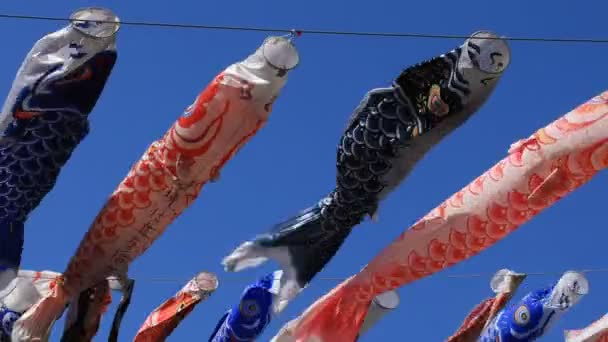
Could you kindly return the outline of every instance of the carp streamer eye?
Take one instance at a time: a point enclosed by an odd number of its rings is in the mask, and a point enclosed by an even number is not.
[[[428,98],[427,107],[429,111],[437,115],[442,116],[449,112],[449,107],[441,98],[441,91],[439,85],[433,85],[430,90]]]
[[[519,325],[525,325],[529,323],[530,319],[530,313],[528,308],[524,305],[522,305],[515,311],[514,318],[515,322]]]
[[[242,314],[248,317],[252,317],[258,315],[260,311],[259,307],[256,301],[254,300],[246,300],[242,302],[241,301],[240,307],[239,309]]]
[[[86,65],[84,65],[67,76],[64,80],[67,81],[76,81],[87,80],[91,78],[93,73],[91,67]]]

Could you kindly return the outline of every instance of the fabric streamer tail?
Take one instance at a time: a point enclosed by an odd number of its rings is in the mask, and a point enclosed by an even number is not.
[[[336,332],[334,335],[327,337],[325,325],[330,325],[335,328],[335,324],[329,322],[341,324],[347,320],[335,322],[333,308],[337,307],[342,300],[348,300],[350,293],[346,285],[349,279],[333,289],[318,300],[315,307],[310,307],[303,312],[301,316],[287,323],[270,342],[309,342],[355,340],[356,336],[344,339],[340,332],[340,329],[331,329]],[[348,321],[361,327],[367,316],[372,300],[358,301],[349,301],[350,305],[346,306],[348,311],[342,313],[344,317],[348,317]],[[313,308],[315,315],[308,315]],[[305,336],[298,333],[300,332],[306,332]],[[306,321],[302,321],[302,317],[307,317]],[[316,334],[323,330],[323,334]],[[320,336],[324,336],[323,340]]]
[[[123,299],[117,310],[116,317],[127,308],[122,308],[125,298],[130,299],[132,288],[133,280],[129,279],[120,281],[110,278],[83,292],[74,300],[70,301],[68,306],[63,335],[60,341],[67,342],[91,341],[98,331],[102,317],[107,311],[112,299],[112,291],[123,291]],[[34,304],[42,298],[51,297],[63,280],[62,274],[54,271],[42,271],[20,270],[18,276],[15,280],[14,285],[7,288],[9,295],[0,302],[0,306],[5,306],[19,316],[31,309]],[[3,326],[9,335],[13,325]],[[25,333],[20,336],[27,336]]]
[[[57,284],[50,293],[43,298],[22,315],[20,319],[14,325],[11,337],[12,341],[28,341],[37,340],[48,341],[51,329],[54,322],[55,318],[60,316],[68,303],[68,297],[65,292],[64,287]],[[59,283],[63,281],[62,277],[58,277],[57,282]]]
[[[72,302],[69,307],[65,324],[64,333],[60,342],[80,342],[91,341],[98,331],[102,315],[106,312],[112,300],[111,295],[110,288],[107,281],[103,281],[96,286],[85,291],[80,294],[77,299]]]
[[[255,239],[244,243],[223,260],[223,264],[228,271],[237,271],[256,266],[264,262],[269,258],[277,261],[284,272],[281,282],[281,286],[276,307],[277,312],[282,311],[286,304],[298,294],[336,253],[350,233],[350,229],[335,231],[330,234],[323,229],[325,218],[322,214],[323,204],[308,208],[289,220],[274,227],[270,233],[259,236]]]
[[[118,341],[118,336],[121,323],[122,319],[128,308],[130,304],[135,282],[133,279],[128,279],[123,281],[119,280],[110,280],[110,286],[114,289],[120,290],[123,294],[112,323],[110,334],[108,341],[110,342],[114,342]]]
[[[565,330],[564,335],[565,342],[608,342],[608,313],[596,321],[586,327],[582,329],[574,330]]]
[[[5,288],[5,294],[0,300],[0,341],[4,342],[9,341],[12,331],[14,323],[20,316],[24,312],[32,305],[38,301],[41,296],[41,294],[31,280],[23,277],[17,277]]]
[[[72,342],[91,341],[98,331],[102,315],[107,312],[108,307],[112,301],[112,295],[111,291],[118,291],[122,292],[121,300],[117,308],[111,328],[108,341],[113,342],[117,341],[121,321],[130,303],[135,280],[123,278],[110,278],[101,282],[97,285],[82,292],[76,300],[72,300],[69,307],[64,332],[61,342]]]

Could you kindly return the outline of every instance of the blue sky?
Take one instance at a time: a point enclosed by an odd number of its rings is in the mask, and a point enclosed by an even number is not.
[[[224,311],[235,303],[246,284],[274,269],[274,263],[232,275],[223,272],[220,259],[243,241],[315,202],[333,188],[335,176],[335,146],[352,110],[369,89],[387,85],[403,68],[462,44],[457,40],[322,36],[305,34],[297,41],[302,63],[291,75],[266,127],[223,169],[221,181],[206,187],[199,198],[131,268],[130,275],[137,280],[134,298],[124,321],[119,341],[130,341],[148,313],[202,269],[217,273],[221,286],[209,300],[199,305],[171,336],[170,341],[205,341]],[[267,35],[262,33],[132,27],[124,25],[118,35],[119,60],[100,100],[91,116],[92,130],[63,170],[56,187],[27,221],[23,268],[62,271],[102,204],[151,142],[160,137],[203,88],[221,69],[251,53]],[[319,277],[345,277],[355,273],[402,230],[503,157],[512,142],[529,134],[606,88],[606,45],[511,42],[512,62],[493,96],[474,118],[431,151],[400,188],[381,205],[379,222],[360,225]],[[108,6],[124,20],[197,23],[201,24],[446,34],[468,34],[486,28],[507,36],[549,36],[606,38],[605,15],[608,5],[600,1],[515,1],[495,3],[481,0],[420,2],[392,0],[360,1],[192,1],[1,1],[0,13],[66,16],[81,6]],[[438,342],[450,335],[473,306],[490,294],[489,277],[460,279],[448,278],[449,274],[488,273],[506,266],[520,272],[554,272],[553,276],[529,276],[517,296],[558,279],[558,274],[569,269],[599,268],[608,266],[605,255],[605,215],[601,204],[608,176],[604,173],[487,251],[451,269],[400,289],[401,305],[360,340],[365,341],[401,340]],[[17,69],[33,42],[63,23],[0,19],[0,30],[3,34],[0,93],[7,94]],[[591,292],[545,336],[546,341],[561,341],[563,328],[580,328],[608,311],[608,273],[589,274]],[[259,341],[267,341],[282,325],[339,282],[317,279],[269,327]],[[105,316],[97,341],[105,341],[112,315]],[[183,279],[179,282],[150,282],[157,277]]]

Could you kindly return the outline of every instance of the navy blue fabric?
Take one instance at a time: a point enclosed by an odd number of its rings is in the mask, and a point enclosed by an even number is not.
[[[39,80],[21,90],[12,111],[13,119],[0,138],[0,267],[17,268],[20,263],[23,245],[24,223],[31,211],[37,207],[47,193],[52,189],[61,170],[76,147],[89,132],[88,115],[96,104],[118,56],[114,51],[107,51],[95,55],[74,71],[49,86],[50,92],[39,93]],[[26,98],[29,108],[51,108],[54,110],[35,112],[27,111],[23,108]],[[59,64],[44,75],[42,79],[62,66]]]

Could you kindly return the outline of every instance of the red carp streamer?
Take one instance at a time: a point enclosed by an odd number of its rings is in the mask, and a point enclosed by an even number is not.
[[[149,342],[164,341],[174,330],[187,315],[192,312],[196,305],[208,298],[217,288],[219,283],[217,277],[213,274],[205,272],[201,272],[196,277],[191,280],[173,297],[166,301],[153,311],[146,319],[134,339],[134,342]]]
[[[507,156],[464,188],[453,195],[403,233],[368,264],[362,271],[348,279],[321,298],[303,313],[294,328],[294,340],[298,342],[309,341],[325,342],[342,341],[354,341],[372,300],[376,295],[405,285],[438,272],[473,256],[496,243],[542,211],[587,182],[597,173],[608,166],[608,90],[540,130],[531,136],[512,145]]]
[[[297,50],[290,40],[284,37],[268,37],[255,53],[246,59],[229,66],[215,78],[170,128],[162,138],[152,143],[111,196],[98,214],[69,263],[62,279],[52,293],[39,301],[16,322],[12,334],[13,340],[46,338],[53,323],[61,313],[66,303],[86,289],[94,286],[108,276],[125,278],[130,263],[145,252],[167,228],[173,220],[195,201],[204,185],[218,179],[220,170],[257,132],[268,119],[273,104],[286,82],[288,72],[298,64]]]

